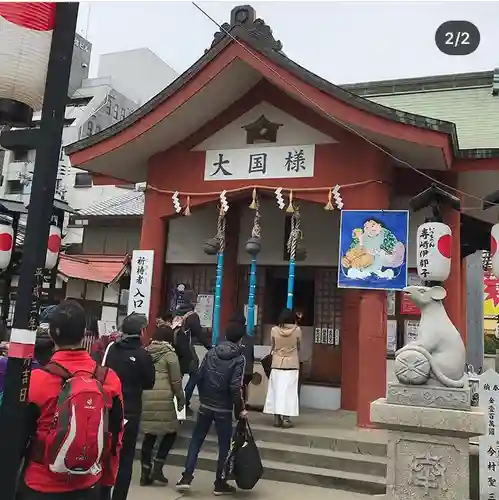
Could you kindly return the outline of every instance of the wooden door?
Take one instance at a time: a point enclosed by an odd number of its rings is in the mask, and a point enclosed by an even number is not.
[[[341,385],[341,350],[340,346],[341,326],[341,290],[337,288],[337,270],[333,268],[317,268],[315,272],[315,303],[314,342],[312,352],[312,359],[309,378],[311,382],[332,385]]]

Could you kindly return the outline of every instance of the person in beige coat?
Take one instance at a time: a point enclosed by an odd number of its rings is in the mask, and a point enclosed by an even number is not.
[[[168,480],[163,474],[163,467],[168,454],[175,442],[179,425],[174,398],[176,398],[178,411],[182,410],[185,404],[185,399],[182,387],[182,379],[179,362],[173,346],[173,330],[168,326],[161,326],[156,330],[151,343],[147,348],[153,360],[156,374],[156,380],[154,388],[143,393],[143,407],[141,425],[141,429],[144,434],[141,453],[141,460],[142,470],[140,482],[141,486],[149,485],[156,481],[162,484],[167,484]],[[153,448],[158,437],[162,435],[153,466],[152,461]]]
[[[302,334],[300,327],[296,323],[295,314],[289,309],[284,309],[280,315],[277,326],[273,327],[271,331],[271,342],[272,366],[264,409],[264,413],[273,414],[275,418],[275,427],[292,428],[290,417],[299,416],[299,408],[298,387],[300,362],[299,353]]]

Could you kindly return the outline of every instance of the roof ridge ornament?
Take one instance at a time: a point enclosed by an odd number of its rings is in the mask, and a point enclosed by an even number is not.
[[[232,9],[231,14],[231,19],[230,23],[225,23],[221,25],[221,29],[214,34],[214,38],[210,48],[211,49],[219,42],[226,37],[227,33],[233,30],[239,28],[234,36],[240,35],[248,37],[261,44],[265,47],[277,51],[281,51],[283,47],[282,42],[274,38],[272,30],[262,18],[256,18],[256,10],[250,5],[241,5]]]

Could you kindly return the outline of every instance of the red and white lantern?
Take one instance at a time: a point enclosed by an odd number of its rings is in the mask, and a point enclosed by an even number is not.
[[[494,277],[499,278],[499,255],[498,251],[499,245],[499,223],[494,225],[493,225],[491,230],[490,253],[491,261],[492,273]]]
[[[451,266],[452,232],[449,226],[441,222],[427,222],[418,227],[417,236],[417,269],[419,277],[425,281],[444,281],[449,277]]]
[[[14,238],[13,229],[11,225],[5,224],[0,224],[0,269],[4,270],[8,267],[10,262],[14,245]]]
[[[40,110],[42,106],[53,30],[55,22],[56,3],[0,2],[0,101],[2,101],[0,119],[15,125],[21,125],[31,121],[32,111]]]
[[[51,224],[50,229],[49,236],[47,245],[47,249],[45,265],[45,269],[52,270],[57,264],[61,242],[61,229],[57,226]]]

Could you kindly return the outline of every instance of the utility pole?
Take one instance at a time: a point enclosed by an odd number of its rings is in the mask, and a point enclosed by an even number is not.
[[[20,275],[19,285],[4,384],[3,400],[0,409],[0,442],[2,446],[0,457],[0,483],[2,490],[2,500],[13,500],[15,496],[18,472],[20,466],[24,432],[23,424],[29,387],[32,359],[38,323],[39,298],[42,292],[43,278],[50,224],[53,213],[53,204],[62,136],[68,93],[69,80],[79,3],[57,3],[55,15],[55,26],[53,30],[40,127],[40,140],[37,148]]]

